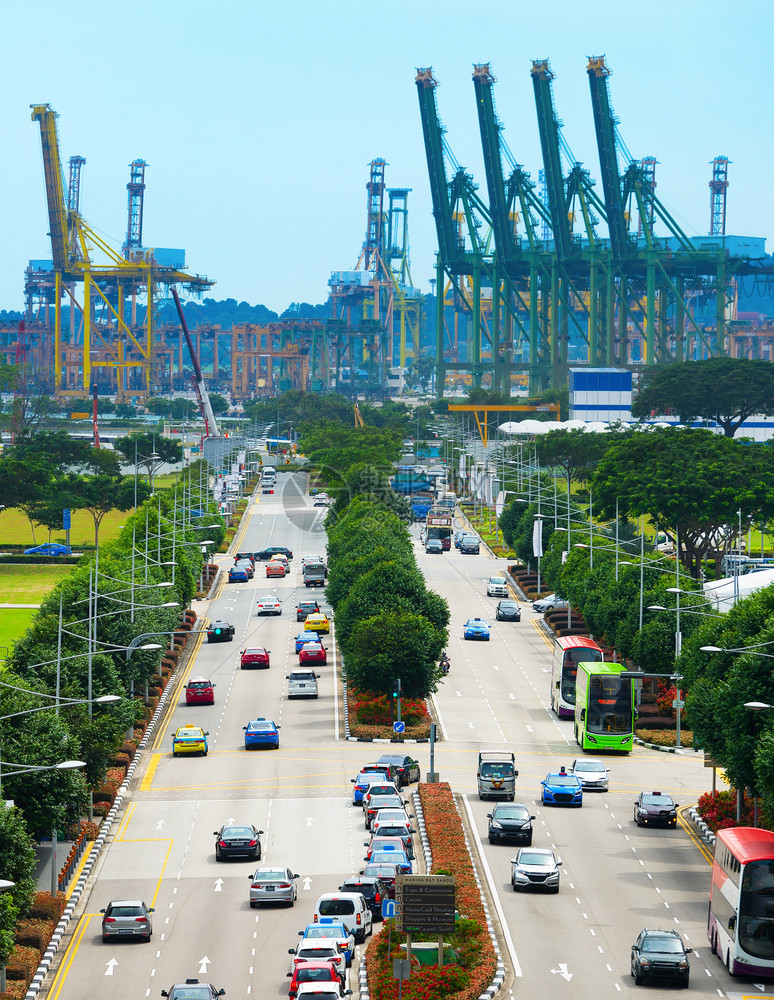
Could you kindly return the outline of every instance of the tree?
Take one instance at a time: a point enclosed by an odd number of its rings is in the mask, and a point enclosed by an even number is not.
[[[136,483],[132,477],[102,475],[90,476],[80,476],[71,473],[66,478],[62,486],[62,497],[68,501],[66,505],[73,509],[87,509],[94,520],[95,536],[95,546],[99,545],[99,528],[105,515],[112,510],[128,511],[135,507],[135,496],[138,503],[143,502],[150,494],[150,487],[145,483]]]
[[[115,475],[119,472],[119,459],[114,451],[94,448],[90,441],[71,437],[65,430],[39,432],[33,435],[25,435],[18,439],[4,454],[24,463],[44,464],[55,478],[71,472],[78,473]]]
[[[136,432],[116,439],[114,447],[126,460],[129,464],[134,465],[136,458],[138,467],[145,468],[150,479],[157,464],[161,462],[173,465],[183,461],[183,449],[181,443],[165,437],[147,432]],[[154,454],[159,457],[155,459],[151,458]]]
[[[18,915],[23,916],[28,912],[37,888],[37,881],[35,877],[36,857],[33,843],[22,813],[18,807],[5,807],[0,810],[0,869],[5,879],[15,882],[15,888],[7,893],[0,893],[0,900],[11,900]],[[8,957],[0,954],[0,962]],[[5,929],[5,919],[0,922]],[[8,798],[4,793],[3,798]]]
[[[410,371],[412,375],[416,378],[423,392],[427,392],[431,385],[435,373],[436,363],[435,358],[428,355],[423,355],[413,360]]]
[[[743,422],[753,414],[774,415],[774,367],[771,363],[740,358],[716,357],[704,360],[681,362],[647,370],[644,376],[645,384],[632,403],[632,416],[639,418],[662,414],[677,414],[683,424],[699,419],[713,419],[722,427],[726,436],[731,438]]]
[[[440,676],[439,659],[447,640],[446,630],[436,628],[424,617],[409,610],[396,609],[384,611],[358,622],[353,629],[347,660],[347,676],[360,689],[390,694],[395,690],[396,680],[400,679],[402,692],[406,697],[423,698],[435,690]]]
[[[537,454],[541,465],[545,467],[553,467],[561,469],[569,485],[574,481],[587,481],[599,461],[614,441],[608,434],[589,432],[579,428],[554,430],[536,439]]]
[[[229,411],[230,405],[227,399],[223,395],[216,393],[209,393],[208,395],[210,404],[215,415],[225,414]]]
[[[717,539],[730,538],[735,532],[740,511],[743,531],[752,523],[770,518],[774,512],[774,450],[763,445],[737,442],[704,430],[668,428],[638,433],[613,446],[600,461],[592,481],[595,514],[613,520],[617,503],[620,516],[649,516],[658,529],[679,534],[682,562],[692,575],[698,576],[703,558],[720,547]]]

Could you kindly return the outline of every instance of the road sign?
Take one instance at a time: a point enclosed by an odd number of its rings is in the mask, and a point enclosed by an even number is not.
[[[454,878],[449,876],[429,876],[397,875],[396,880],[396,892],[395,899],[398,910],[398,925],[405,932],[425,932],[443,934],[452,933],[455,927],[456,897],[456,883]]]
[[[71,509],[67,508],[63,508],[63,529],[68,531],[71,527]]]
[[[393,919],[396,915],[397,909],[395,900],[391,899],[383,899],[381,905],[381,910],[383,919]]]
[[[393,959],[393,978],[401,981],[410,980],[411,963],[408,959]]]
[[[395,733],[405,733],[405,722],[402,721],[398,722],[397,721],[393,723],[393,729]]]

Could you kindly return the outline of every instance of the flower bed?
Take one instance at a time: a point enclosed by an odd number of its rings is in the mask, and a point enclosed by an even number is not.
[[[447,997],[456,1000],[476,1000],[488,987],[496,975],[497,959],[487,926],[485,913],[458,811],[449,783],[419,784],[419,792],[434,863],[433,874],[454,875],[457,888],[456,904],[459,917],[454,934],[445,936],[444,942],[453,948],[459,958],[456,964],[440,968],[436,965],[412,968],[411,979],[403,984],[402,996],[407,1000],[440,1000]],[[370,992],[374,1000],[396,1000],[398,993],[398,983],[392,977],[392,959],[403,956],[400,947],[406,937],[393,928],[391,937],[392,951],[387,953],[388,930],[390,922],[386,922],[380,933],[373,938],[367,950],[366,959]],[[413,941],[436,940],[432,935],[414,934]]]
[[[676,731],[673,729],[648,729],[636,727],[636,737],[644,742],[659,746],[672,747],[676,747]],[[681,746],[685,748],[693,748],[693,732],[690,730],[681,730]]]
[[[752,826],[754,819],[754,801],[745,794],[742,807],[741,824],[736,821],[737,793],[733,790],[725,790],[712,793],[708,792],[701,795],[698,801],[697,810],[700,816],[714,833],[721,829],[726,829],[738,826]],[[759,817],[759,826],[763,818]]]
[[[391,700],[385,695],[372,692],[361,691],[348,684],[348,706],[350,731],[351,735],[358,738],[385,739],[398,739],[392,728],[393,720]],[[402,735],[402,739],[429,740],[431,719],[425,700],[404,698],[401,702],[401,718],[406,724],[406,729]]]

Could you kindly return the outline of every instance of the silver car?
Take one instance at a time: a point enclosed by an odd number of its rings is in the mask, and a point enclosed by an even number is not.
[[[100,910],[103,915],[102,924],[102,939],[105,943],[113,939],[138,937],[149,943],[152,935],[152,924],[150,915],[155,909],[147,906],[143,901],[135,900],[116,900],[109,903],[107,907]]]
[[[581,780],[583,791],[602,791],[607,792],[609,788],[608,777],[609,770],[601,760],[583,758],[574,760],[569,771]]]
[[[559,868],[562,864],[550,849],[538,849],[530,847],[520,849],[515,857],[511,861],[511,882],[514,892],[531,887],[545,889],[554,893],[559,893]]]
[[[250,908],[256,908],[262,903],[284,902],[292,906],[297,898],[297,891],[296,880],[300,877],[287,868],[258,867],[250,877],[251,881],[250,892]]]

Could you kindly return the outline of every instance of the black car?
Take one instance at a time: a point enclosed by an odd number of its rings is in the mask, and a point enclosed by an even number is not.
[[[687,988],[689,984],[690,968],[688,955],[692,952],[692,948],[686,948],[680,935],[674,930],[655,930],[643,929],[632,947],[631,956],[631,975],[639,987],[645,980],[660,979],[668,979],[678,982],[681,987]]]
[[[207,643],[216,642],[232,641],[235,633],[235,627],[229,623],[224,621],[214,621],[209,626],[207,632]]]
[[[286,556],[288,560],[292,560],[293,556],[293,552],[288,548],[280,546],[270,546],[263,550],[253,552],[254,560],[263,561],[269,560],[275,555],[282,555]]]
[[[249,560],[252,564],[254,561],[254,553],[246,551],[244,552],[238,552],[235,556],[234,560],[236,564],[237,563],[244,560]]]
[[[307,616],[311,614],[320,612],[320,606],[316,600],[300,600],[296,608],[297,620],[298,622],[305,621]]]
[[[488,834],[490,844],[495,844],[500,842],[511,841],[531,846],[533,833],[532,820],[536,817],[530,814],[527,806],[521,803],[500,802],[494,806],[492,813],[487,814],[489,819]]]
[[[353,876],[338,887],[340,892],[353,892],[360,893],[364,898],[371,911],[374,920],[382,920],[382,900],[390,897],[387,888],[380,878],[373,876]]]
[[[161,990],[161,996],[171,1000],[213,1000],[226,994],[224,989],[219,990],[208,983],[200,983],[197,978],[188,979],[183,983],[174,985],[168,990]]]
[[[387,753],[379,757],[378,764],[391,764],[395,769],[398,779],[398,787],[403,787],[413,782],[420,782],[421,770],[419,762],[408,755],[400,754],[391,754]]]
[[[218,831],[213,831],[216,838],[215,851],[216,862],[233,857],[245,858],[258,861],[261,857],[261,846],[259,837],[264,833],[251,825],[225,825]]]
[[[674,802],[670,795],[657,791],[641,792],[634,803],[634,820],[638,827],[645,825],[650,826],[660,825],[674,828],[677,824],[677,809],[680,805]]]
[[[511,600],[500,600],[496,607],[496,620],[501,621],[514,621],[519,622],[521,618],[520,608],[518,602]]]

